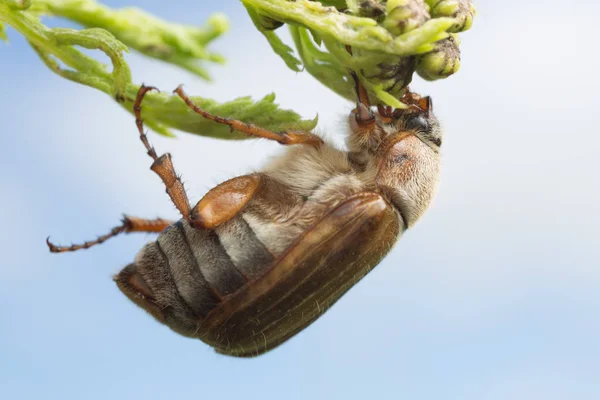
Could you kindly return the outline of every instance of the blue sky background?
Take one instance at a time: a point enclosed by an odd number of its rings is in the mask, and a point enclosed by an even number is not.
[[[115,225],[122,215],[177,217],[139,141],[133,119],[103,94],[52,75],[15,31],[9,30],[10,44],[0,44],[0,158],[1,162],[0,201],[2,263],[0,267],[0,397],[8,399],[251,398],[272,399],[600,399],[600,205],[599,179],[600,135],[597,20],[600,4],[594,1],[479,1],[474,29],[462,35],[463,67],[455,77],[430,84],[417,79],[412,90],[431,94],[446,131],[441,189],[431,210],[378,267],[317,322],[277,350],[255,359],[243,360],[219,356],[201,342],[181,337],[155,322],[120,293],[111,279],[151,236],[123,236],[91,250],[67,255],[49,255],[43,239],[50,234],[60,244],[91,238]],[[252,27],[239,1],[113,1],[104,2],[112,6],[136,5],[170,20],[194,24],[204,21],[212,11],[225,11],[232,20],[232,29],[217,45],[229,60],[228,66],[210,68],[216,82],[210,85],[179,69],[132,54],[128,57],[135,79],[169,90],[184,82],[189,92],[224,101],[244,94],[258,98],[274,90],[280,104],[310,118],[319,112],[319,131],[338,143],[343,139],[343,120],[351,106],[304,74],[289,71]],[[150,135],[159,152],[170,151],[194,202],[219,181],[259,167],[281,147],[262,141],[230,143],[180,133],[176,140]]]

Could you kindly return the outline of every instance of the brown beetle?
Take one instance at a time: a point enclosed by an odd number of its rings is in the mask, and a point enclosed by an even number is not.
[[[122,232],[161,232],[157,240],[147,244],[131,263],[114,278],[124,294],[158,320],[182,335],[201,339],[221,353],[241,357],[257,356],[281,344],[315,320],[367,273],[387,254],[402,232],[416,222],[430,204],[438,178],[441,130],[432,112],[431,100],[411,93],[402,98],[409,108],[394,111],[380,106],[378,114],[372,112],[364,89],[354,74],[359,100],[349,119],[348,151],[338,150],[310,132],[273,132],[235,120],[214,116],[196,107],[180,87],[174,91],[199,115],[249,135],[274,140],[285,145],[294,145],[284,154],[275,159],[261,172],[232,179],[212,189],[191,209],[183,185],[175,173],[169,153],[158,158],[144,133],[140,113],[143,96],[154,88],[141,86],[133,108],[141,139],[154,161],[151,169],[160,176],[172,201],[183,216],[178,222],[125,217],[122,225],[94,241],[62,248],[48,242],[51,252],[62,252],[88,248]]]

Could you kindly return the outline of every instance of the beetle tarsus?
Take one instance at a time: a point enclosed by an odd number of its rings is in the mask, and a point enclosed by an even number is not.
[[[94,246],[102,243],[111,238],[123,233],[139,232],[154,233],[160,233],[173,222],[161,218],[151,219],[146,219],[135,217],[124,216],[122,220],[122,224],[111,229],[109,233],[99,236],[94,241],[87,241],[81,244],[73,244],[69,246],[60,246],[53,244],[50,240],[50,236],[47,236],[46,243],[51,253],[55,253],[72,252],[83,249],[87,249]]]

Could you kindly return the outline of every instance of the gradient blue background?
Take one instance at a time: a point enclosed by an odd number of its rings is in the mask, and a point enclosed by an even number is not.
[[[229,399],[592,399],[600,399],[600,263],[599,110],[598,1],[480,1],[474,28],[462,36],[463,67],[456,77],[432,84],[417,80],[412,89],[433,95],[437,113],[446,128],[441,188],[432,209],[379,266],[317,322],[277,350],[256,359],[244,360],[219,356],[201,342],[181,337],[155,322],[125,298],[110,279],[151,236],[124,236],[88,251],[64,255],[50,255],[43,241],[49,233],[60,244],[90,238],[116,225],[121,215],[177,217],[157,177],[148,170],[150,163],[138,139],[132,117],[101,93],[54,76],[14,30],[9,30],[10,44],[0,44],[0,222],[0,249],[0,396],[4,399]],[[352,105],[322,87],[307,74],[290,72],[252,27],[239,1],[113,1],[104,2],[112,6],[136,5],[170,20],[193,24],[204,21],[213,11],[227,12],[233,28],[217,45],[229,60],[228,66],[210,68],[216,82],[210,85],[179,69],[132,54],[128,56],[135,79],[169,90],[185,82],[187,91],[224,101],[240,95],[262,96],[274,90],[282,107],[294,109],[306,117],[320,116],[319,131],[339,144],[343,138],[343,120]],[[281,147],[262,141],[228,143],[181,133],[175,140],[150,135],[159,152],[171,151],[193,202],[222,180],[259,167]]]

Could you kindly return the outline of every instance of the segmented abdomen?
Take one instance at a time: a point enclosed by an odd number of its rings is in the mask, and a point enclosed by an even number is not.
[[[138,253],[135,262],[137,269],[148,283],[153,292],[155,300],[161,307],[169,307],[171,312],[187,320],[193,316],[203,317],[220,303],[221,299],[237,290],[250,280],[258,277],[273,263],[274,257],[258,238],[243,216],[240,215],[213,230],[201,230],[192,228],[186,221],[180,221],[170,226],[160,234],[156,241],[148,244]]]

